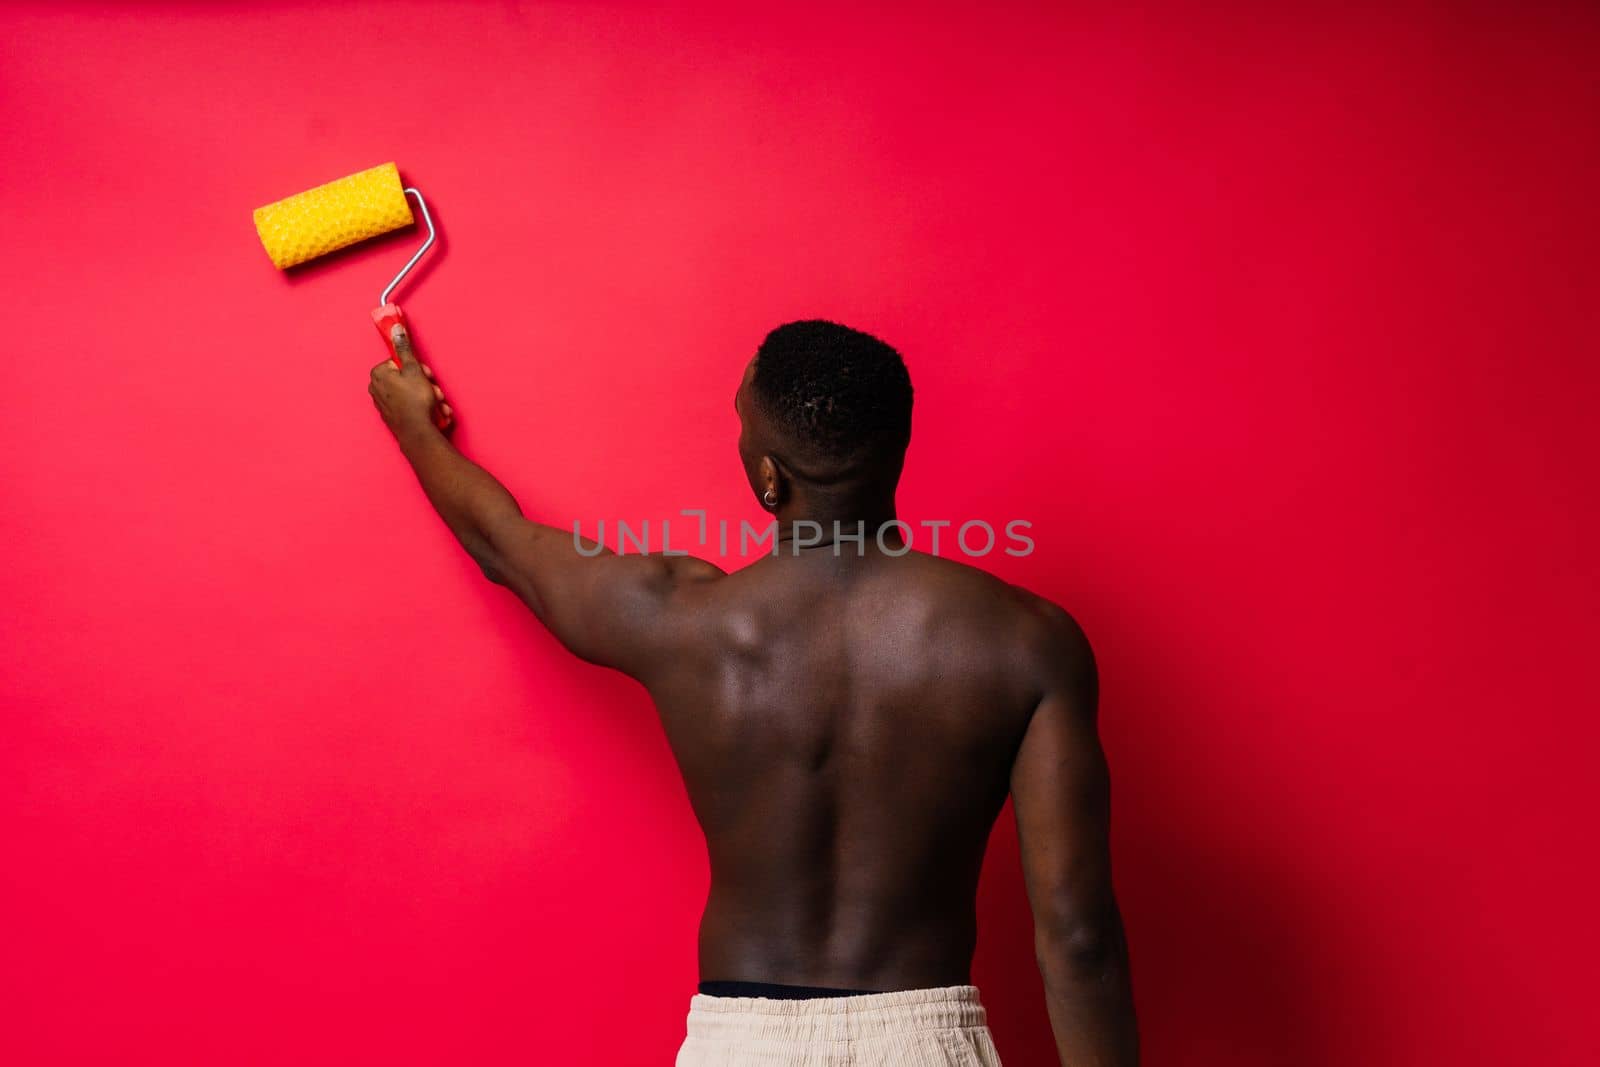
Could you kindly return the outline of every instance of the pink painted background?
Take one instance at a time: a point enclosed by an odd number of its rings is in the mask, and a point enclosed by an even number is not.
[[[686,506],[756,520],[737,468],[730,397],[743,362],[769,328],[794,317],[827,316],[880,333],[906,353],[919,394],[904,517],[1033,521],[1037,554],[982,562],[1069,605],[1098,646],[1116,791],[1114,845],[1151,1065],[1585,1064],[1595,1062],[1596,449],[1600,15],[1588,4],[996,6],[489,4],[34,4],[0,7],[0,290],[5,418],[0,419],[0,1061],[22,1064],[668,1064],[693,984],[705,855],[649,704],[633,684],[571,660],[452,545],[369,407],[365,372],[383,354],[366,313],[418,238],[408,232],[285,277],[272,270],[249,224],[252,207],[391,158],[436,204],[444,244],[401,300],[461,414],[459,441],[549,521],[663,518]],[[984,874],[977,972],[1008,1065],[1049,1063],[1049,1038],[1008,815]]]

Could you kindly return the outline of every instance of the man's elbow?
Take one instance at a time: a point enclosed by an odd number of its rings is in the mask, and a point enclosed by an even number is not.
[[[462,534],[459,538],[464,549],[483,574],[486,579],[497,585],[508,586],[511,580],[505,561],[504,555],[497,549],[492,539],[487,536],[475,532]]]
[[[1122,972],[1126,965],[1126,951],[1120,919],[1114,905],[1089,914],[1066,913],[1036,921],[1035,950],[1041,972],[1049,986],[1071,986],[1100,983]]]
[[[517,570],[507,564],[505,556],[496,550],[490,541],[477,542],[464,542],[468,552],[487,580],[512,591],[523,601],[541,623],[560,634],[558,624],[552,617],[547,602],[534,582],[525,574],[519,574]]]
[[[504,586],[508,584],[509,580],[498,556],[487,544],[467,544],[467,550],[469,555],[477,565],[486,579],[495,584]]]

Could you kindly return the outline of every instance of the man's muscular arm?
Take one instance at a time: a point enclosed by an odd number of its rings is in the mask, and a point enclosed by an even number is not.
[[[369,392],[436,511],[489,579],[513,590],[568,649],[585,660],[640,676],[664,655],[673,628],[669,615],[687,585],[723,574],[716,566],[696,558],[646,555],[620,556],[603,549],[595,556],[578,553],[571,533],[526,519],[512,494],[490,474],[460,453],[432,421],[436,409],[448,419],[452,413],[430,371],[419,363],[404,328],[396,325],[392,333],[401,367],[386,359],[372,369]],[[598,547],[587,541],[586,553]]]
[[[1138,1043],[1126,941],[1112,886],[1109,846],[1109,773],[1096,728],[1097,679],[1092,653],[1082,633],[1070,617],[1052,605],[1046,608],[1038,651],[1044,677],[1043,696],[1033,713],[1013,767],[1011,786],[1027,890],[1034,915],[1036,955],[1044,981],[1050,1017],[1062,1065],[1124,1067],[1138,1062]]]

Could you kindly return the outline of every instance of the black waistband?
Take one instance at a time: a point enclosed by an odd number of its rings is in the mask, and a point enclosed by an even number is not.
[[[751,997],[781,1000],[794,1000],[869,995],[879,992],[875,990],[860,990],[740,981],[701,981],[698,988],[699,993],[710,996],[723,997]]]

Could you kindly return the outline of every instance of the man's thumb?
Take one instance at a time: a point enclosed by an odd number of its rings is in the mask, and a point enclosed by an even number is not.
[[[395,353],[401,364],[402,369],[419,365],[408,333],[402,324],[397,323],[392,327],[390,335]]]

